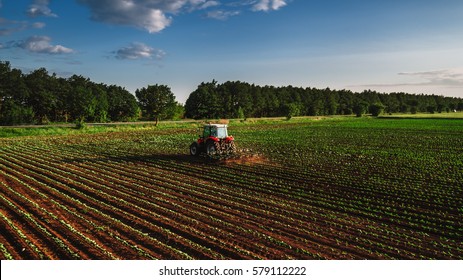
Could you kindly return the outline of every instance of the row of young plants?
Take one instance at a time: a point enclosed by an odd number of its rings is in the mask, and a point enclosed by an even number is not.
[[[166,228],[170,231],[174,232],[180,229],[180,233],[195,230],[186,226],[193,223],[189,221],[183,221],[187,224],[179,223],[164,216],[158,214],[163,213],[178,215],[173,211],[158,205],[161,202],[168,205],[172,202],[168,200],[164,201],[160,201],[159,196],[155,197],[156,201],[154,203],[145,199],[146,192],[150,186],[145,187],[142,182],[136,182],[131,180],[125,181],[120,179],[120,173],[115,177],[115,169],[110,169],[105,175],[104,168],[92,169],[88,164],[80,171],[73,167],[72,172],[73,176],[80,180],[90,187],[97,189],[102,193],[113,196],[115,200],[120,200],[123,204],[127,204],[137,212],[137,214],[149,221],[153,216],[159,218],[158,223],[162,224],[163,228]],[[218,258],[220,256],[212,252],[212,255],[205,255],[202,257],[211,257]],[[216,246],[220,245],[220,241],[215,239]],[[196,238],[188,233],[190,239]],[[191,246],[199,247],[199,245],[189,244]],[[141,188],[144,192],[135,190]],[[45,165],[50,165],[50,162],[46,162]],[[144,212],[147,212],[146,217],[144,216]],[[201,242],[205,243],[206,239]],[[113,188],[117,185],[117,189]]]
[[[270,209],[271,208],[275,206],[270,205]],[[106,163],[105,164],[106,166]],[[177,168],[178,168],[178,167],[177,166]],[[119,170],[120,170],[120,169],[119,168]],[[236,194],[235,195],[236,197]]]
[[[111,259],[115,259],[112,253],[103,248],[91,237],[86,233],[82,232],[69,222],[69,220],[64,216],[59,217],[55,214],[51,212],[45,207],[36,202],[31,196],[19,193],[16,189],[14,189],[6,184],[2,184],[9,193],[9,197],[14,197],[16,201],[20,202],[23,207],[26,205],[30,207],[28,211],[34,216],[40,217],[40,220],[45,220],[49,225],[51,220],[60,222],[59,223],[80,238],[81,240],[88,244],[83,246],[87,247],[87,250],[93,251],[97,251],[95,255],[105,255]],[[74,213],[75,216],[79,214],[70,211],[67,207],[63,205],[58,205],[63,208],[68,212]],[[21,183],[17,178],[11,177],[8,175],[13,182],[13,179],[17,183]],[[55,232],[58,226],[55,223],[52,228]],[[27,184],[22,183],[23,187],[28,187]],[[20,184],[16,184],[15,187],[19,189]],[[71,239],[68,234],[66,239]],[[81,246],[80,248],[81,251],[85,251]],[[79,258],[84,257],[79,253]],[[46,196],[42,198],[49,200]],[[76,257],[75,253],[72,257]],[[40,198],[38,201],[42,201]],[[81,241],[79,244],[83,244]]]
[[[114,170],[118,170],[118,177],[122,175],[122,176],[126,175],[122,172],[121,173],[121,168],[115,167],[117,168],[107,167],[108,163],[104,163],[104,165],[102,166],[97,166],[95,170],[89,172],[96,172],[97,169],[101,178],[102,176],[104,180],[110,181],[114,181],[115,179],[111,177],[114,176]],[[159,187],[159,185],[165,185],[167,183],[165,180],[161,181],[158,179],[154,184],[158,185],[157,187]],[[130,188],[133,188],[137,187],[137,189],[142,182],[138,181],[140,182],[134,183],[136,182],[131,182],[131,184]],[[171,187],[177,187],[178,183],[177,181],[173,181],[172,183],[171,181]],[[125,183],[120,180],[116,180],[120,188],[122,184],[124,184]],[[177,198],[173,195],[178,195],[179,194],[174,192],[171,196],[170,199],[174,199]],[[139,200],[140,204],[143,204],[148,203],[142,200]],[[84,169],[88,170],[89,166],[90,165],[86,164]],[[108,170],[109,169],[106,175],[105,173],[107,172],[104,172],[105,166]],[[132,179],[137,177],[133,174],[134,173],[130,174],[132,177]],[[190,212],[193,210],[189,209],[185,209],[185,212],[190,211]],[[77,174],[75,175],[82,176],[86,176],[83,174]],[[191,186],[188,186],[186,190],[188,190],[188,187],[191,188]],[[164,193],[162,193],[158,195],[164,195]],[[178,211],[178,203],[176,207]],[[151,184],[147,186],[153,186]],[[51,163],[47,163],[45,164],[49,164]],[[146,191],[146,187],[144,191]],[[134,170],[131,171],[134,172]],[[143,179],[143,177],[140,178]],[[155,179],[157,178],[152,178]]]
[[[362,208],[357,206],[348,200],[346,200],[344,204],[339,197],[333,196],[330,197],[329,195],[324,198],[316,192],[308,192],[306,199],[312,203],[312,206],[315,205],[319,206],[317,210],[326,213],[328,209],[337,212],[334,217],[339,217],[339,212],[341,211],[349,215],[360,216],[364,216],[370,220],[379,221],[385,220],[373,213],[367,212],[362,211]],[[388,242],[388,238],[383,236],[380,240],[381,243]],[[268,193],[268,186],[264,186],[267,190],[260,193]],[[294,196],[295,199],[300,199],[302,200],[306,198],[301,198],[297,196]],[[272,200],[275,201],[275,200],[272,196]],[[277,188],[282,186],[280,184]],[[292,186],[292,188],[298,188],[293,186]],[[422,241],[418,241],[419,244]],[[351,197],[351,199],[356,199]],[[400,237],[403,239],[403,236]]]
[[[354,120],[342,122],[284,123],[236,127],[231,133],[242,136],[240,146],[261,153],[262,161],[225,164],[192,159],[185,155],[190,129],[148,130],[75,137],[54,137],[26,139],[18,142],[6,141],[0,158],[5,174],[19,178],[39,193],[50,197],[58,208],[75,218],[65,230],[76,229],[75,240],[81,240],[86,236],[98,243],[109,242],[123,246],[128,256],[146,258],[277,258],[444,258],[457,259],[463,257],[462,235],[463,195],[460,187],[462,147],[456,144],[463,134],[454,123],[448,127],[418,125],[376,122]],[[111,222],[102,236],[82,232],[86,219],[101,229]],[[8,191],[15,201],[23,199],[20,195]],[[122,256],[122,251],[110,253],[115,257]],[[83,212],[75,211],[79,208],[86,208]]]
[[[4,211],[10,214],[12,218],[22,221],[27,224],[27,229],[33,231],[36,238],[30,239],[24,235],[20,235],[32,249],[38,253],[39,251],[38,246],[34,244],[31,240],[41,240],[40,243],[44,242],[53,244],[49,246],[55,247],[61,256],[69,256],[73,258],[79,257],[72,245],[66,242],[66,239],[59,233],[55,232],[53,228],[46,225],[43,221],[39,220],[33,212],[29,211],[2,195],[0,197]],[[20,229],[12,224],[10,224],[19,234]],[[40,258],[44,258],[44,254],[40,254]],[[9,219],[6,215],[3,219]]]
[[[166,244],[159,241],[159,236],[174,234],[164,228],[158,227],[154,224],[150,224],[136,215],[121,207],[114,206],[114,204],[118,206],[129,204],[122,199],[110,197],[111,195],[102,191],[95,191],[90,187],[72,177],[72,174],[59,174],[59,170],[55,168],[40,164],[36,162],[32,165],[33,159],[27,159],[23,157],[20,161],[14,163],[14,159],[10,158],[10,163],[16,165],[16,168],[26,168],[33,177],[40,180],[47,184],[57,188],[58,192],[66,193],[71,196],[83,201],[88,205],[98,209],[101,214],[106,217],[116,217],[118,221],[130,226],[136,233],[141,233],[144,237],[156,242],[149,243],[156,246],[156,251],[162,252],[168,256],[176,256],[177,259],[183,256],[189,258],[185,253]],[[151,232],[155,237],[151,237],[147,232]],[[138,227],[132,227],[132,222]]]
[[[9,177],[16,182],[15,187],[17,188],[21,188],[23,192],[27,192],[38,195],[48,201],[54,204],[48,209],[55,209],[55,207],[65,211],[80,219],[73,219],[74,226],[78,223],[83,223],[82,228],[86,228],[85,232],[89,232],[89,229],[97,228],[103,228],[103,225],[97,225],[87,218],[83,218],[79,213],[75,211],[76,207],[72,210],[68,209],[75,206],[67,202],[72,201],[78,201],[54,189],[46,189],[50,186],[26,175],[24,176],[20,173],[15,173]],[[45,258],[57,259],[55,258],[69,259],[73,257],[72,255],[56,255],[54,246],[47,247],[46,245],[41,245],[48,253]],[[108,257],[113,258],[110,252],[105,251],[102,253],[94,255],[92,257],[98,256],[101,258],[106,258]],[[64,197],[70,199],[69,201],[64,200],[61,203],[59,198],[55,200],[53,196],[60,197]],[[86,256],[83,252],[79,250],[79,254],[77,258],[85,258]],[[66,230],[60,229],[64,234],[64,235],[69,236]],[[49,190],[55,191],[55,193],[46,193]],[[97,242],[91,241],[93,247]],[[35,240],[41,241],[40,237]],[[81,208],[85,211],[88,210],[85,208]],[[78,205],[82,207],[86,205]],[[13,175],[19,175],[16,177]],[[82,232],[78,234],[82,235]],[[46,239],[42,239],[42,241]]]
[[[281,159],[281,154],[276,153],[275,157],[280,157],[281,161],[291,164],[293,169],[300,167],[309,173],[324,177],[326,186],[339,191],[340,195],[348,195],[353,189],[362,197],[369,200],[365,206],[368,211],[374,206],[371,202],[384,206],[379,211],[391,216],[395,220],[414,218],[423,231],[438,236],[459,240],[463,234],[462,229],[461,208],[463,196],[461,187],[462,165],[461,161],[462,147],[459,143],[462,135],[462,122],[452,121],[450,129],[446,128],[447,120],[442,120],[442,127],[436,126],[434,120],[428,120],[435,124],[431,127],[389,127],[382,137],[375,137],[378,132],[374,127],[368,130],[364,126],[354,129],[342,127],[344,123],[338,124],[328,131],[319,127],[312,128],[308,126],[301,128],[293,127],[291,133],[293,141],[299,149],[307,152],[302,155],[308,164],[300,165],[296,158],[287,153]],[[269,136],[256,138],[270,141],[257,144],[277,151],[285,145],[281,140],[281,131],[261,131]],[[461,243],[456,242],[454,246],[461,251]],[[340,136],[350,134],[352,141]],[[378,198],[377,191],[384,193]],[[278,136],[272,138],[272,132]],[[331,144],[319,144],[326,141]],[[390,140],[396,138],[395,142]]]
[[[21,160],[24,161],[24,159]],[[24,151],[23,150],[23,152],[24,152]],[[19,156],[19,155],[18,154],[18,156]]]

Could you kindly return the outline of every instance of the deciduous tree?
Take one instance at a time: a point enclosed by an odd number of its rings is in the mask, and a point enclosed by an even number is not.
[[[170,113],[175,110],[176,104],[175,97],[171,90],[168,86],[164,85],[149,85],[145,88],[137,89],[135,93],[138,100],[143,113],[146,116],[155,120],[155,125],[157,125],[159,120],[162,119],[168,118]]]

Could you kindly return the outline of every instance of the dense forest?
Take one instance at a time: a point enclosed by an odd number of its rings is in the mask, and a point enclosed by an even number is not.
[[[233,118],[295,116],[302,115],[316,116],[321,115],[353,115],[391,113],[442,112],[463,111],[463,99],[433,95],[416,95],[404,93],[383,94],[370,90],[359,93],[355,93],[347,90],[337,90],[295,87],[289,86],[284,87],[260,86],[238,81],[219,84],[215,81],[202,83],[189,96],[184,106],[178,103],[169,87],[164,85],[150,85],[145,88],[137,89],[134,95],[121,86],[96,83],[80,75],[74,75],[68,78],[57,77],[55,73],[50,75],[44,67],[25,74],[20,70],[11,68],[10,62],[0,62],[0,125],[35,124],[44,124],[52,122],[90,122],[133,121],[141,119],[157,120],[164,119],[177,119],[183,117],[198,119]]]
[[[44,67],[24,75],[20,69],[12,69],[9,62],[0,62],[0,125],[35,124],[46,124],[52,122],[74,122],[79,124],[86,122],[133,121],[145,118],[155,120],[159,118],[172,119],[183,115],[183,106],[177,103],[174,96],[169,87],[160,85],[149,86],[136,91],[138,99],[126,89],[116,85],[109,85],[93,82],[89,79],[79,75],[74,75],[68,78],[57,77],[55,73],[50,75]],[[156,106],[161,102],[163,106]]]
[[[285,116],[289,118],[300,115],[314,116],[325,115],[354,115],[371,114],[375,116],[384,113],[411,113],[424,112],[435,113],[459,111],[463,111],[463,99],[459,98],[434,95],[424,95],[408,94],[403,92],[386,94],[368,90],[358,93],[347,90],[340,90],[307,88],[288,86],[283,87],[261,86],[238,81],[219,84],[215,81],[200,84],[196,90],[191,93],[185,104],[185,117],[198,119],[264,117],[272,117]]]
[[[84,77],[76,75],[66,79],[58,77],[54,74],[49,75],[46,69],[41,68],[26,75],[17,69],[11,69],[9,62],[1,62],[0,67],[0,124],[4,125],[25,124],[33,123],[40,124],[52,122],[65,122],[86,121],[97,122],[138,120],[140,110],[135,96],[123,88],[113,85],[97,84]]]

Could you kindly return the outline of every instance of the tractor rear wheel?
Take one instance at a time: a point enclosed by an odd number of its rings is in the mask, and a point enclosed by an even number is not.
[[[215,155],[221,151],[220,146],[218,142],[210,141],[209,141],[206,146],[206,152],[208,156],[211,156]]]
[[[196,142],[193,142],[190,146],[190,155],[195,156],[199,156],[200,153],[199,146]]]

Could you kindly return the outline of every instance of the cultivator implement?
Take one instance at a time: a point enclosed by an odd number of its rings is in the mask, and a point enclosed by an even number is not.
[[[208,154],[204,153],[203,156],[207,158],[219,161],[224,161],[243,160],[257,157],[260,155],[257,153],[255,153],[248,149],[237,149],[236,146],[233,150],[217,151],[213,153]]]

